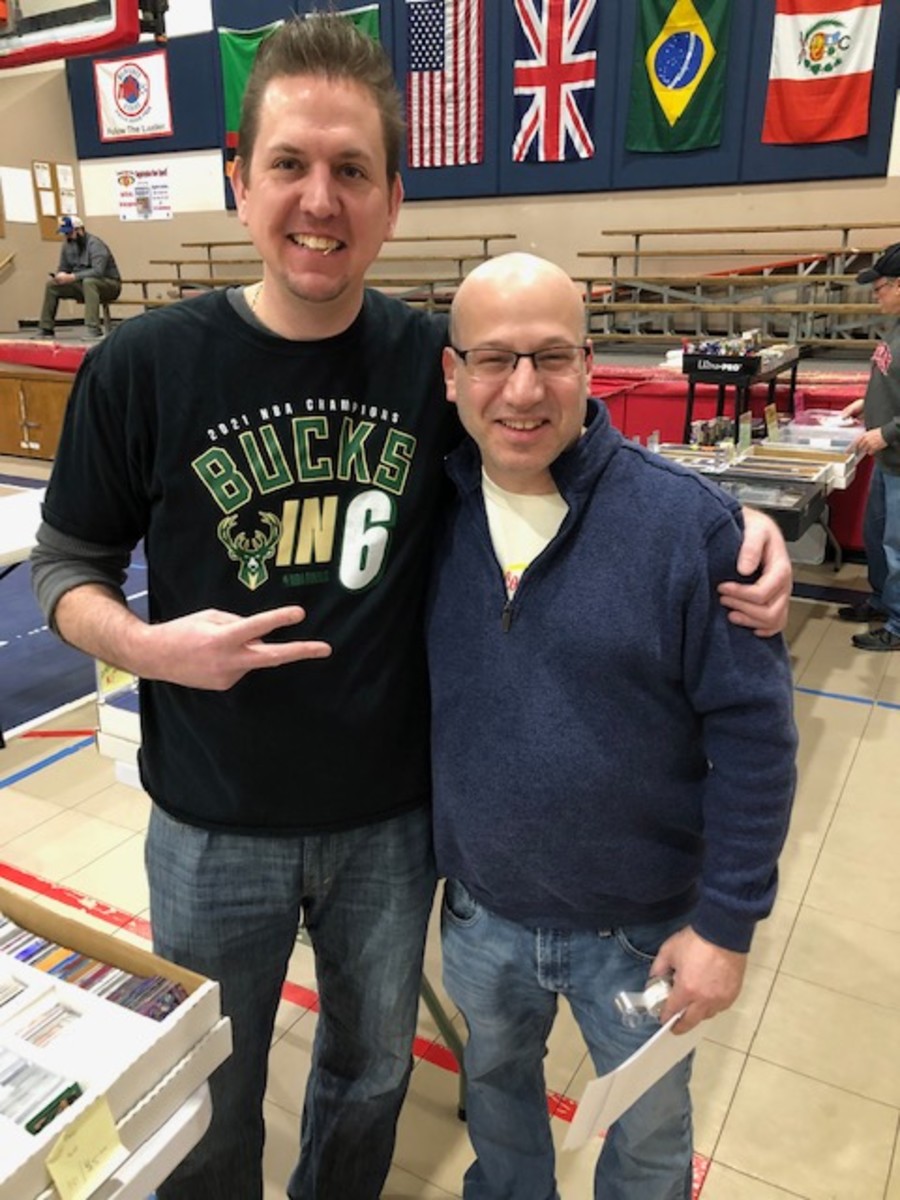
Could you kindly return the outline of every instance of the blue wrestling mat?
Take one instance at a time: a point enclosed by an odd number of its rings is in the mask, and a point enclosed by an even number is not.
[[[31,592],[29,565],[23,562],[0,580],[0,729],[7,733],[60,707],[94,693],[96,689],[93,659],[66,645],[49,630]],[[143,615],[146,596],[146,566],[141,547],[135,553],[125,586],[125,593],[130,605]],[[33,480],[19,482],[33,484]]]

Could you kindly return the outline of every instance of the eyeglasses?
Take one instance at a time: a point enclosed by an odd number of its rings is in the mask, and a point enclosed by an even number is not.
[[[532,352],[519,352],[503,348],[481,347],[462,350],[454,345],[450,347],[462,361],[471,379],[498,383],[512,376],[521,359],[530,359],[535,371],[544,377],[562,377],[576,374],[581,370],[588,352],[588,345],[575,345],[561,344],[543,348]]]
[[[893,285],[896,285],[896,280],[892,279],[884,279],[873,285],[873,292],[877,295],[885,289]]]

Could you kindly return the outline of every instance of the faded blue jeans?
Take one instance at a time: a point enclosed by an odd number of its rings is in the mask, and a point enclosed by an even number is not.
[[[263,1102],[275,1014],[301,916],[314,946],[320,1007],[303,1114],[300,1157],[286,1193],[293,1200],[377,1200],[391,1163],[397,1117],[409,1082],[427,922],[435,886],[429,810],[425,809],[353,830],[308,836],[262,837],[202,830],[176,821],[153,806],[146,849],[155,952],[220,982],[223,1011],[232,1019],[234,1053],[212,1076],[213,1119],[200,1144],[157,1192],[159,1200],[260,1200],[262,1196]]]
[[[900,636],[900,475],[886,472],[876,460],[872,474],[864,518],[863,533],[867,559],[868,578],[873,594],[871,603],[888,614],[884,625],[893,635]]]
[[[622,929],[591,931],[533,930],[490,913],[457,881],[447,881],[441,914],[445,989],[463,1013],[470,1034],[465,1052],[467,1129],[477,1156],[464,1178],[464,1200],[558,1200],[543,1065],[547,1041],[556,1013],[559,994],[567,997],[599,1076],[615,1068],[641,1046],[658,1026],[630,1030],[623,1025],[613,1004],[618,990],[642,991],[658,947],[685,923],[684,919]],[[690,1200],[692,1185],[692,1129],[689,1085],[691,1062],[691,1055],[674,1067],[608,1130],[595,1174],[595,1200]]]

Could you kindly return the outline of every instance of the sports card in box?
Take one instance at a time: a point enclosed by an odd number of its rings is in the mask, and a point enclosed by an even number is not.
[[[6,1115],[0,1110],[0,1200],[31,1200],[52,1186],[44,1161],[57,1139],[98,1096],[104,1096],[129,1151],[159,1128],[231,1052],[230,1023],[220,1015],[219,985],[126,942],[58,914],[16,893],[0,888],[0,914],[14,926],[0,946],[0,995],[8,998],[0,1008],[0,1050],[15,1086]],[[60,1081],[45,1109],[53,1109],[45,1125],[34,1118],[32,1096],[51,1084],[51,1076]],[[96,987],[77,986],[72,964],[82,973],[81,984],[97,979]],[[26,934],[23,945],[15,926]]]

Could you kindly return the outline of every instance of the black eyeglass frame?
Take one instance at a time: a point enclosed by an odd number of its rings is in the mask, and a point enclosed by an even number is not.
[[[449,347],[460,359],[467,370],[471,370],[467,358],[468,354],[478,351],[513,356],[511,365],[506,373],[509,377],[513,375],[522,359],[530,359],[534,370],[539,373],[541,369],[539,361],[540,356],[549,354],[562,349],[580,351],[585,361],[592,348],[588,342],[579,344],[561,343],[529,352],[519,352],[507,348],[483,346],[463,349],[451,343]],[[573,358],[573,365],[577,360]]]

